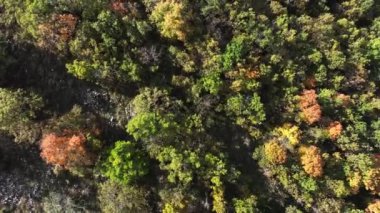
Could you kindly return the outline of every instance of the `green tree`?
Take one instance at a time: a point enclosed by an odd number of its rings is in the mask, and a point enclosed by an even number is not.
[[[143,152],[138,150],[135,144],[129,141],[117,141],[113,149],[111,150],[107,159],[103,165],[103,174],[111,180],[116,181],[123,184],[127,184],[135,182],[141,177],[148,173],[148,159],[144,157]]]
[[[256,204],[257,206],[257,197],[252,195],[253,196],[250,196],[245,199],[233,199],[234,206],[235,210],[236,213],[253,213],[257,211]]]
[[[196,153],[188,151],[184,151],[180,154],[174,147],[166,147],[158,154],[157,158],[160,163],[160,168],[164,170],[168,171],[168,181],[172,183],[181,183],[185,185],[189,184],[193,180],[193,176],[194,176],[193,172],[201,167],[200,160]]]
[[[174,120],[174,115],[170,114],[164,116],[156,113],[139,113],[130,120],[127,126],[127,132],[133,136],[136,140],[143,139],[150,139],[150,138],[154,139],[155,136],[162,137],[168,137],[177,131],[178,125]]]

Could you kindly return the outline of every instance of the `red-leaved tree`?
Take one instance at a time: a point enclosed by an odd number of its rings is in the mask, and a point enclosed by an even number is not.
[[[299,104],[302,111],[303,117],[308,124],[312,124],[320,120],[322,112],[321,113],[321,108],[317,101],[317,95],[315,91],[316,90],[310,89],[312,90],[304,90],[301,96],[300,95],[300,100]]]
[[[342,134],[343,128],[342,124],[338,121],[333,121],[335,122],[331,122],[328,127],[328,131],[330,139],[335,140]]]
[[[67,43],[71,39],[74,34],[78,21],[78,17],[71,14],[54,14],[48,22],[40,24],[38,28],[40,38],[39,45],[45,48],[51,48],[55,47],[58,43]]]
[[[93,164],[94,160],[94,155],[86,149],[86,137],[81,133],[66,133],[65,135],[59,136],[54,133],[50,133],[43,136],[40,146],[41,150],[41,156],[47,163],[60,166],[66,169],[68,169],[80,166],[88,166]]]

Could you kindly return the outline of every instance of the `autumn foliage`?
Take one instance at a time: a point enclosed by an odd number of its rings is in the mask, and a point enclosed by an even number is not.
[[[370,203],[366,209],[366,213],[379,213],[380,211],[380,200],[375,200],[374,202]]]
[[[115,12],[121,15],[127,15],[138,16],[139,12],[137,9],[136,4],[137,3],[133,1],[121,0],[115,0],[110,3],[110,9]]]
[[[47,163],[60,166],[66,169],[68,169],[80,166],[87,166],[92,165],[94,160],[94,156],[86,148],[86,138],[83,134],[79,133],[73,133],[69,134],[67,133],[61,136],[51,133],[43,136],[40,146],[41,150],[41,156]]]
[[[260,77],[260,73],[259,71],[255,69],[250,69],[252,70],[245,70],[246,72],[245,71],[245,76],[249,79],[256,79]]]
[[[293,146],[299,144],[300,140],[300,131],[298,126],[293,125],[289,123],[287,123],[282,126],[275,129],[276,134],[278,137],[279,141],[281,141],[285,143],[288,143]]]
[[[301,164],[302,164],[305,171],[305,172],[313,177],[318,177],[322,176],[323,172],[323,160],[320,151],[316,146],[312,146],[306,147],[307,146],[304,146],[300,147],[299,151],[301,155]]]
[[[335,140],[341,135],[343,128],[342,124],[338,121],[334,121],[329,124],[328,131],[330,139]]]
[[[38,29],[41,36],[40,46],[47,47],[53,46],[55,42],[68,42],[74,34],[78,20],[79,19],[75,16],[71,14],[54,14],[49,22],[39,25]]]
[[[128,8],[125,7],[125,2],[120,0],[118,0],[111,3],[111,9],[116,12],[122,14],[126,14],[128,12]]]
[[[286,162],[287,156],[286,150],[279,144],[278,143],[274,141],[270,141],[264,145],[264,152],[267,159],[270,163],[277,164],[282,164]]]
[[[316,80],[314,76],[309,76],[305,79],[304,83],[305,87],[309,89],[315,88],[316,86]]]
[[[317,95],[315,91],[316,90],[304,90],[301,96],[300,95],[300,100],[299,105],[303,115],[303,117],[308,124],[312,124],[320,120],[321,116],[321,108],[317,101]]]
[[[270,212],[364,213],[371,203],[370,212],[379,212],[380,194],[380,0],[185,0],[0,0],[0,212],[29,209],[34,212],[160,212],[167,213],[198,212],[237,213]],[[53,182],[41,164],[72,177],[68,184],[59,177]],[[14,184],[34,183],[43,182],[36,192],[33,187]],[[37,142],[39,151],[35,160],[33,147]],[[30,171],[44,177],[38,182]],[[57,185],[53,187],[44,183],[45,179]],[[15,187],[24,189],[21,197]],[[16,181],[21,174],[26,181]],[[14,166],[25,168],[21,173]],[[8,177],[18,177],[11,183]]]
[[[351,103],[351,101],[350,96],[340,93],[336,96],[336,99],[338,102],[339,103],[346,107]]]
[[[71,14],[60,14],[62,15],[57,15],[53,16],[53,19],[56,25],[57,32],[61,40],[65,41],[69,40],[74,32],[78,18]]]
[[[186,11],[185,4],[180,1],[168,0],[170,1],[159,1],[152,12],[151,17],[152,21],[156,23],[162,35],[167,38],[176,39],[184,41],[188,38],[191,33],[192,29],[191,30],[190,19],[189,21],[191,15]]]
[[[370,170],[364,175],[364,177],[363,182],[366,189],[370,191],[371,191],[371,193],[379,195],[380,193],[380,169],[378,168],[374,168]]]

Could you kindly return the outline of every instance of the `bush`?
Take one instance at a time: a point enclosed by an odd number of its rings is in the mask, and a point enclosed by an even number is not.
[[[253,196],[250,196],[245,199],[233,199],[234,207],[236,213],[253,213],[257,211],[256,207],[257,205],[257,197],[252,195]]]
[[[38,132],[37,125],[34,125],[32,121],[37,118],[37,113],[40,111],[44,104],[42,98],[38,95],[34,93],[25,91],[20,89],[14,90],[0,88],[0,129],[14,136],[17,143],[26,141],[33,142],[37,139],[39,133]]]
[[[107,181],[99,186],[98,194],[98,198],[100,202],[100,207],[103,213],[133,213],[137,212],[142,213],[147,213],[152,211],[148,203],[147,197],[148,193],[143,189],[132,186],[128,186],[111,181]]]
[[[63,212],[68,213],[73,213],[78,212],[79,208],[75,205],[74,201],[69,197],[59,193],[55,192],[50,192],[47,196],[43,198],[42,203],[42,207],[44,212],[55,213],[59,213]]]

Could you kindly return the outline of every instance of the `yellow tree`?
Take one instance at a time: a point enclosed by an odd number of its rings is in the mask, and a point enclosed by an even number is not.
[[[375,200],[374,202],[370,203],[366,209],[366,213],[379,213],[380,211],[380,200]]]
[[[288,143],[293,146],[299,144],[300,136],[300,131],[298,127],[299,126],[294,126],[288,123],[287,123],[282,126],[275,129],[275,134],[279,137],[278,140],[283,141],[286,143]]]
[[[189,13],[185,9],[184,3],[171,0],[165,0],[159,2],[154,8],[150,17],[151,20],[156,23],[157,26],[163,36],[168,38],[182,40],[180,41],[185,41],[187,37],[190,32],[191,28],[188,21],[190,17]]]
[[[286,150],[277,142],[275,141],[270,141],[264,145],[264,151],[265,157],[270,163],[275,164],[282,164],[286,162],[287,156]]]
[[[348,179],[348,183],[351,188],[351,190],[353,194],[357,194],[358,193],[362,183],[362,177],[360,173],[361,172],[354,172]]]
[[[300,147],[299,152],[301,155],[301,163],[306,173],[313,177],[318,177],[322,176],[323,172],[323,161],[319,148],[315,146],[304,146]]]
[[[378,168],[373,168],[364,174],[363,181],[365,188],[370,191],[374,194],[380,194],[380,169]]]

